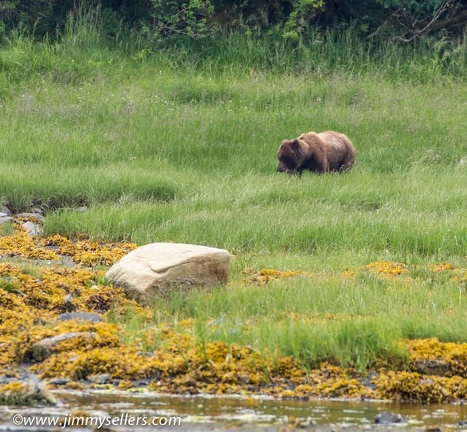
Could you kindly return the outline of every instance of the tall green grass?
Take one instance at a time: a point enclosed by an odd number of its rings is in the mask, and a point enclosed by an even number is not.
[[[135,202],[111,203],[94,206],[86,213],[76,213],[72,209],[51,214],[47,219],[46,228],[49,233],[59,231],[71,236],[86,232],[95,238],[121,239],[124,234],[140,244],[158,241],[172,241],[208,244],[250,253],[259,250],[274,252],[294,251],[304,253],[347,251],[388,251],[398,255],[446,256],[461,255],[467,251],[467,227],[465,223],[466,173],[459,173],[455,177],[444,174],[430,180],[424,170],[414,170],[408,173],[388,174],[375,177],[361,171],[344,176],[315,177],[311,175],[287,179],[277,174],[261,175],[249,173],[242,178],[232,179],[214,175],[212,179],[199,177],[199,191],[194,190],[167,203]],[[127,228],[124,233],[119,229],[124,219]]]
[[[361,269],[356,279],[343,278],[338,272],[327,272],[316,275],[307,273],[286,279],[278,280],[256,286],[248,282],[233,281],[231,286],[207,292],[194,292],[188,295],[175,293],[169,298],[158,301],[154,311],[154,321],[177,323],[188,318],[194,318],[197,323],[194,327],[197,336],[202,340],[223,340],[229,343],[247,344],[262,352],[268,351],[273,357],[288,355],[298,359],[305,368],[316,368],[323,361],[330,361],[363,369],[372,367],[378,360],[385,359],[400,365],[406,361],[406,354],[399,344],[400,339],[437,337],[442,341],[464,342],[467,328],[464,316],[466,303],[465,290],[448,277],[430,272],[428,284],[428,274],[422,276],[414,265],[407,276],[414,279],[400,278],[384,279]],[[154,339],[146,348],[153,349],[158,342]],[[134,321],[133,317],[128,320],[130,328]],[[144,328],[146,324],[140,320],[139,327]]]
[[[141,244],[158,241],[197,243],[226,248],[233,254],[230,287],[207,293],[194,293],[163,300],[155,314],[154,321],[196,318],[200,337],[247,344],[299,358],[307,368],[326,358],[367,368],[380,357],[404,358],[396,342],[401,338],[438,336],[443,340],[465,341],[465,286],[448,279],[434,282],[430,273],[410,283],[390,285],[370,276],[355,280],[294,278],[259,287],[242,283],[244,268],[338,272],[376,260],[394,260],[421,265],[447,260],[464,269],[467,252],[467,148],[464,123],[467,117],[466,40],[424,40],[417,46],[362,40],[353,29],[311,32],[306,40],[291,41],[263,35],[229,35],[218,39],[198,41],[179,40],[169,47],[152,47],[141,37],[118,35],[111,46],[103,37],[94,11],[82,11],[71,18],[62,39],[37,44],[19,33],[1,41],[0,53],[0,202],[19,212],[40,205],[46,213],[45,233],[75,236],[84,234],[99,240],[130,240]],[[341,130],[351,138],[357,149],[357,164],[349,174],[293,177],[276,173],[276,151],[281,141],[311,130]],[[342,319],[327,319],[328,313],[339,315]],[[130,318],[127,327],[134,330],[135,324]]]
[[[452,40],[448,38],[435,39],[425,38],[417,45],[397,43],[390,38],[382,39],[369,39],[359,34],[354,27],[347,28],[310,29],[306,36],[295,40],[291,40],[265,34],[248,35],[236,33],[209,41],[183,40],[170,53],[170,57],[175,64],[217,73],[229,70],[240,71],[246,69],[268,71],[274,70],[278,73],[325,76],[341,73],[359,76],[370,74],[376,77],[400,81],[430,82],[448,77],[464,78],[467,62],[466,39]]]

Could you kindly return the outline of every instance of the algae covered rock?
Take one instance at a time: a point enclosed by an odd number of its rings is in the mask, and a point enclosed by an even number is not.
[[[45,385],[46,384],[36,381],[12,381],[0,387],[0,405],[28,406],[43,405],[54,405],[58,404],[58,400],[52,395]]]
[[[58,345],[59,344],[67,340],[81,338],[96,338],[96,332],[71,332],[62,334],[52,337],[43,339],[37,342],[32,345],[32,358],[36,361],[40,362],[51,356]]]
[[[153,243],[137,248],[129,253],[111,267],[106,274],[106,278],[116,286],[122,287],[126,290],[127,294],[140,300],[146,301],[165,294],[176,288],[188,289],[196,287],[208,288],[226,283],[228,278],[230,255],[227,250],[197,245],[174,243]]]
[[[413,361],[411,366],[415,371],[425,375],[447,376],[450,371],[450,366],[445,360],[441,359],[418,359]]]

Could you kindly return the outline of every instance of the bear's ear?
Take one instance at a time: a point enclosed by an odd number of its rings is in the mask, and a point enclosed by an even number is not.
[[[299,141],[299,139],[294,139],[291,143],[290,147],[296,154],[300,154],[301,152],[301,145]]]

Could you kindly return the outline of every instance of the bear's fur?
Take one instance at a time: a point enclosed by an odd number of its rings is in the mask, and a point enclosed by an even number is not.
[[[356,153],[354,146],[347,136],[341,133],[330,131],[326,131],[318,133],[312,132],[305,133],[295,139],[283,141],[278,150],[277,156],[279,161],[277,172],[286,172],[290,174],[300,174],[305,170],[320,173],[333,172],[331,171],[345,172],[350,170],[355,161]]]

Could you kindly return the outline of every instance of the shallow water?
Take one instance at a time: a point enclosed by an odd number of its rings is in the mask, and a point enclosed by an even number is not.
[[[61,406],[50,408],[0,407],[0,431],[54,431],[70,429],[74,431],[96,431],[100,429],[108,431],[137,431],[162,429],[199,432],[220,430],[239,431],[285,431],[298,427],[303,429],[327,431],[352,430],[385,430],[389,428],[373,424],[375,416],[384,411],[389,411],[402,414],[409,421],[404,425],[397,425],[390,427],[406,431],[413,430],[463,430],[458,425],[459,421],[467,420],[467,405],[403,405],[385,402],[362,401],[332,401],[328,400],[288,401],[260,398],[196,396],[186,397],[161,395],[149,393],[138,393],[97,391],[86,393],[70,392],[54,392],[61,401]],[[70,418],[72,411],[75,415],[113,419],[117,419],[112,427],[72,427],[69,422],[64,426],[63,421]],[[148,417],[180,417],[181,424],[174,426],[140,427],[135,426],[135,418]],[[62,417],[62,424],[55,427],[24,426],[24,418],[41,417]],[[13,418],[15,414],[20,416],[23,420],[22,424],[13,425]],[[122,426],[122,422],[126,415],[127,424]],[[127,421],[128,417],[133,417],[133,424]]]

